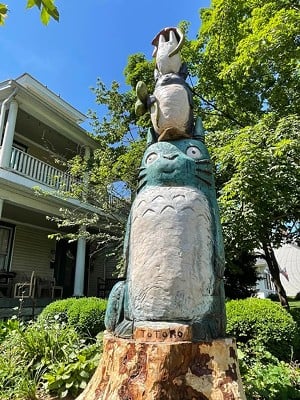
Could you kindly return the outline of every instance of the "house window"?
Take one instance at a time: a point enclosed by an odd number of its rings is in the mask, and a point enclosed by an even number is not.
[[[265,283],[265,288],[268,290],[273,291],[275,289],[274,286],[274,285],[269,274],[270,273],[265,273],[264,279]]]
[[[5,271],[9,271],[11,259],[14,234],[14,226],[0,222],[0,270]]]

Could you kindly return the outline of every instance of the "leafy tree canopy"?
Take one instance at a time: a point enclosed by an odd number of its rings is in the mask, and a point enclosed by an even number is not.
[[[222,118],[212,112],[206,123],[207,129],[221,129],[233,126],[234,121],[237,127],[250,126],[256,124],[264,113],[273,112],[279,118],[289,114],[298,113],[300,104],[299,93],[300,86],[299,65],[299,2],[292,0],[278,0],[263,2],[256,0],[212,0],[212,8],[201,10],[202,25],[199,33],[200,59],[199,57],[197,91],[207,97],[211,104],[221,110],[223,115],[231,118]]]

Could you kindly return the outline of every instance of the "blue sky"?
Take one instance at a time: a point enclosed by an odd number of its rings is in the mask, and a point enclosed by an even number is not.
[[[90,87],[95,86],[97,76],[109,86],[114,79],[125,85],[123,71],[126,65],[128,56],[133,53],[144,52],[149,60],[153,49],[151,43],[154,36],[163,28],[167,26],[176,26],[181,19],[191,21],[190,38],[195,37],[200,26],[199,9],[210,5],[210,0],[188,0],[184,1],[174,0],[59,0],[55,1],[60,11],[60,22],[50,21],[48,26],[41,25],[37,9],[26,10],[26,0],[7,0],[10,11],[4,27],[0,27],[0,49],[1,53],[0,74],[0,81],[18,77],[26,71],[80,111],[86,113],[88,109],[97,109]]]

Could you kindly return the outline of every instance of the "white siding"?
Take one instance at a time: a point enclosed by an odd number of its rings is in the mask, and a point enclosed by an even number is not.
[[[12,265],[11,269],[19,275],[26,274],[30,276],[31,272],[35,271],[36,275],[40,277],[48,277],[53,276],[53,271],[50,267],[50,258],[51,252],[55,247],[55,241],[48,239],[48,233],[37,228],[36,228],[19,225],[16,228],[13,252]]]

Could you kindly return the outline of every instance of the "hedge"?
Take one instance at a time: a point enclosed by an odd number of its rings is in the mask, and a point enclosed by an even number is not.
[[[107,300],[94,297],[85,297],[81,298],[70,298],[56,301],[51,303],[47,306],[45,308],[39,316],[39,321],[47,321],[55,319],[58,319],[67,323],[74,327],[80,335],[87,336],[96,337],[97,334],[105,329],[104,320],[107,303]]]
[[[231,300],[226,303],[227,321],[227,334],[236,338],[237,342],[244,343],[250,346],[262,345],[267,350],[276,357],[281,360],[289,360],[291,355],[293,342],[296,334],[296,324],[291,315],[281,306],[268,299],[248,298],[240,300]]]

